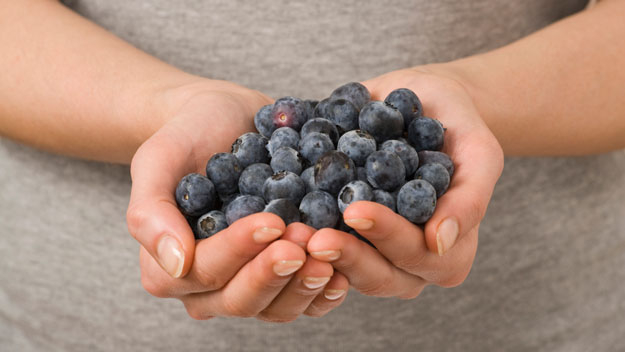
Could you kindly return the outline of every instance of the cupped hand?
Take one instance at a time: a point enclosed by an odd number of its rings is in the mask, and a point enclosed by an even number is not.
[[[240,135],[253,129],[253,115],[261,107],[272,100],[259,93],[228,82],[201,80],[196,82],[164,92],[161,96],[168,107],[162,126],[138,149],[131,163],[132,189],[127,215],[128,230],[141,245],[140,257],[142,284],[148,292],[158,297],[173,297],[182,300],[191,318],[206,319],[216,316],[254,317],[271,321],[291,321],[303,314],[318,316],[323,315],[341,303],[345,295],[337,297],[337,292],[345,292],[349,283],[341,273],[335,273],[331,265],[307,256],[304,248],[314,230],[302,224],[293,224],[287,228],[279,217],[269,213],[256,214],[242,219],[210,238],[196,242],[187,221],[177,208],[173,190],[184,175],[194,172],[203,173],[206,163],[214,153],[228,151],[233,141]]]
[[[349,206],[344,213],[345,223],[369,240],[375,248],[347,233],[331,229],[323,229],[314,234],[306,247],[312,256],[320,261],[331,262],[336,270],[345,275],[354,288],[367,295],[412,298],[417,297],[426,285],[433,284],[445,287],[456,286],[463,282],[470,271],[477,249],[479,225],[486,212],[491,195],[503,168],[503,152],[496,139],[481,118],[463,84],[447,75],[441,67],[422,67],[391,72],[363,83],[370,91],[374,100],[382,100],[393,90],[399,88],[409,88],[418,95],[424,107],[424,115],[442,121],[446,131],[443,151],[454,161],[455,169],[448,191],[439,198],[435,212],[423,227],[413,224],[384,206],[371,202],[357,202]]]

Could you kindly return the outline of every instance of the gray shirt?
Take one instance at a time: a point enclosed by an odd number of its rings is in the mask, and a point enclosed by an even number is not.
[[[471,274],[460,287],[449,289],[429,287],[415,300],[364,297],[352,290],[344,303],[322,319],[302,317],[292,324],[276,325],[249,319],[223,318],[200,322],[189,319],[180,301],[153,298],[141,288],[137,244],[127,232],[124,218],[130,190],[129,168],[53,155],[0,139],[0,258],[0,350],[5,351],[198,351],[414,351],[418,350],[471,351],[615,351],[625,349],[625,253],[625,152],[573,158],[508,158],[480,232],[480,243]],[[499,47],[584,8],[585,0],[473,1],[302,1],[167,1],[78,0],[66,2],[71,8],[147,52],[194,74],[234,81],[277,97],[288,95],[320,99],[341,83],[369,78],[388,71],[424,63],[450,60]]]

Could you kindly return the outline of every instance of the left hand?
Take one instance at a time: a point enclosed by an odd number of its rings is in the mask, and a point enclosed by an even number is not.
[[[362,83],[370,90],[373,100],[383,100],[393,89],[408,88],[414,91],[423,103],[425,115],[440,120],[447,129],[443,151],[452,158],[455,168],[449,189],[438,201],[435,212],[423,229],[378,203],[361,201],[350,205],[344,213],[345,222],[374,244],[376,249],[347,233],[332,229],[323,229],[315,233],[306,247],[314,258],[332,263],[335,269],[346,276],[352,286],[363,294],[377,296],[396,296],[402,298],[415,298],[428,283],[448,287],[460,285],[468,275],[474,259],[477,247],[479,224],[485,214],[493,189],[503,169],[503,153],[499,144],[480,116],[465,87],[458,81],[448,77],[438,66],[407,69],[392,72]]]

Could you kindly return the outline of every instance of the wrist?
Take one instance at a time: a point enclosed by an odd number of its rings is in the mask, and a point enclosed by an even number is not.
[[[484,65],[479,56],[474,56],[449,62],[432,64],[414,68],[420,70],[444,77],[453,81],[460,87],[461,87],[471,100],[479,115],[486,125],[497,139],[501,146],[504,133],[503,120],[494,118],[501,115],[493,111],[497,108],[497,100],[492,98],[496,95],[486,90],[492,85],[488,81],[488,69],[482,66]]]
[[[137,133],[136,138],[141,144],[167,123],[178,116],[183,109],[190,104],[196,104],[198,101],[207,105],[212,102],[219,103],[219,100],[227,99],[234,102],[245,110],[245,115],[250,116],[250,122],[253,127],[253,117],[257,110],[264,105],[272,103],[272,99],[258,91],[246,88],[231,82],[220,80],[214,80],[192,75],[187,75],[148,90],[148,98]]]

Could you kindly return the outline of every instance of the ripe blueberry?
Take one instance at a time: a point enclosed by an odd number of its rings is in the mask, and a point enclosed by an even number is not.
[[[273,175],[273,170],[268,164],[257,163],[249,166],[243,170],[239,179],[238,185],[240,193],[244,195],[253,195],[261,197],[263,196],[262,190],[265,180]]]
[[[328,193],[323,191],[314,191],[305,195],[300,204],[299,208],[301,221],[306,224],[316,229],[327,228],[333,228],[339,219],[340,215],[336,199]]]
[[[375,138],[378,143],[382,143],[387,140],[401,137],[404,130],[404,122],[403,117],[399,111],[391,106],[379,101],[373,101],[366,104],[361,111],[359,116],[358,123],[361,130],[368,133]]]
[[[192,173],[183,177],[179,183],[175,191],[175,199],[182,213],[189,216],[199,216],[211,210],[216,205],[217,195],[213,183],[206,177],[200,174]]]
[[[266,146],[268,142],[267,138],[257,133],[249,132],[240,136],[232,145],[232,152],[238,159],[242,168],[244,168],[255,163],[267,163],[269,160],[269,155]]]
[[[388,191],[393,191],[402,185],[405,181],[405,167],[400,157],[396,154],[387,150],[379,150],[369,155],[365,166],[368,180],[371,185],[376,188]]]
[[[398,194],[397,205],[397,210],[400,215],[412,222],[416,224],[423,224],[431,217],[434,212],[436,205],[436,192],[433,186],[426,181],[422,180],[413,180],[406,183],[400,190]]]

